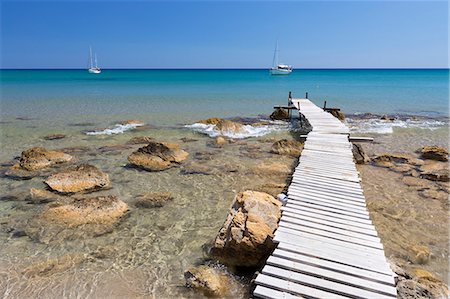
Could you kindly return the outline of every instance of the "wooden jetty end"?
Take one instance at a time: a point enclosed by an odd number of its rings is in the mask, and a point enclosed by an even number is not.
[[[371,221],[367,210],[358,172],[353,160],[352,145],[349,139],[349,128],[336,118],[307,99],[290,99],[290,103],[304,115],[312,126],[312,131],[308,134],[288,192],[288,201],[282,209],[282,215],[274,239],[277,243],[277,248],[267,260],[265,265],[255,280],[256,287],[253,293],[254,297],[263,298],[296,298],[300,297],[313,298],[397,298],[394,276],[385,257],[383,246]]]

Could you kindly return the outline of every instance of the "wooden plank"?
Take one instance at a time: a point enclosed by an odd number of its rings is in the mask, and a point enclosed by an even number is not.
[[[335,201],[317,198],[313,199],[304,197],[300,194],[288,193],[288,203],[302,206],[302,203],[307,203],[320,206],[339,209],[339,210],[346,211],[369,216],[369,212],[364,208],[351,205]]]
[[[363,227],[355,226],[354,223],[343,223],[340,221],[338,222],[334,220],[329,219],[325,219],[318,217],[313,217],[317,215],[310,216],[308,215],[298,215],[290,214],[288,211],[283,214],[282,220],[285,221],[301,224],[301,221],[307,221],[311,223],[315,223],[332,227],[344,229],[351,231],[374,236],[378,236],[376,231],[374,227]]]
[[[277,249],[291,252],[299,255],[306,256],[316,259],[349,266],[353,268],[359,269],[391,277],[393,276],[393,272],[387,265],[385,257],[381,255],[372,255],[365,253],[353,254],[355,253],[341,250],[335,250],[331,247],[314,247],[315,244],[308,243],[294,244],[287,242],[281,242],[277,245]]]
[[[316,237],[326,238],[330,242],[334,242],[338,243],[342,242],[349,243],[344,245],[343,246],[359,245],[358,246],[376,249],[383,250],[382,244],[378,241],[370,241],[353,236],[350,236],[327,231],[309,227],[306,231],[304,227],[303,227],[292,224],[286,224],[278,227],[277,231],[288,233],[290,234],[303,236],[306,234],[310,234]]]
[[[337,214],[344,215],[358,219],[370,221],[370,219],[369,214],[367,214],[356,212],[348,211],[331,207],[329,207],[317,204],[310,203],[302,201],[290,202],[289,203],[289,199],[287,203],[285,206],[286,207],[294,209],[300,209],[300,211],[304,207],[315,208],[313,209],[330,212]]]
[[[295,262],[304,263],[314,266],[324,268],[331,270],[335,270],[346,274],[355,276],[366,279],[375,281],[386,284],[391,286],[395,286],[394,278],[392,275],[384,274],[365,269],[359,267],[355,267],[337,262],[318,258],[307,255],[298,254],[290,251],[277,248],[273,253],[272,256],[291,260]]]
[[[303,169],[296,169],[296,170],[293,175],[293,176],[312,175],[324,177],[335,178],[343,180],[346,180],[359,182],[360,180],[361,179],[357,176],[352,174],[342,174],[332,173],[324,171],[313,170]]]
[[[341,273],[307,265],[287,260],[277,257],[270,257],[267,261],[268,264],[273,265],[297,272],[297,273],[310,274],[323,278],[322,285],[331,291],[335,288],[335,291],[342,291],[348,295],[359,296],[363,298],[397,298],[397,292],[395,287],[372,281]],[[371,295],[357,295],[354,293],[347,293],[351,290],[344,285],[352,285],[357,288],[371,291]],[[297,281],[298,276],[291,272],[291,278],[288,273],[279,271],[280,273],[287,274],[287,278]],[[325,282],[325,279],[329,281],[333,281],[342,285],[333,284]],[[319,288],[321,284],[314,284]],[[273,270],[269,274],[274,275]],[[304,276],[300,278],[306,279]]]
[[[368,289],[359,287],[359,285],[349,285],[345,282],[329,280],[312,276],[296,267],[303,265],[298,263],[277,257],[270,257],[270,265],[263,267],[262,273],[273,276],[286,279],[297,283],[302,284],[329,292],[351,297],[356,296],[360,298],[386,298],[393,299],[390,296],[378,293],[376,290],[368,290]],[[361,279],[356,278],[350,281],[351,283],[354,280],[361,284]],[[300,270],[298,273],[297,270]]]
[[[338,198],[347,199],[353,201],[364,202],[365,197],[361,189],[346,189],[338,187],[333,187],[321,185],[315,182],[310,180],[305,182],[300,183],[296,181],[293,185],[293,188],[302,191],[304,191],[313,195],[318,195],[322,194],[327,196],[331,196],[334,198]]]
[[[294,283],[285,279],[275,278],[275,277],[263,274],[259,274],[255,280],[255,283],[258,285],[264,286],[275,289],[281,291],[297,294],[301,296],[306,296],[316,298],[342,299],[348,299],[348,298],[338,295],[332,293],[326,292],[319,290],[306,286],[299,284]]]
[[[361,188],[361,185],[357,182],[344,181],[336,179],[328,178],[323,178],[315,176],[316,177],[306,176],[297,176],[293,179],[297,182],[306,181],[312,181],[317,183],[321,183],[328,184],[339,187],[357,188]]]
[[[335,179],[343,181],[348,181],[358,183],[360,182],[360,179],[358,178],[351,177],[351,178],[327,174],[310,172],[301,172],[303,173],[298,172],[294,172],[293,177],[303,177],[308,176],[312,178],[313,177],[327,178],[331,179]]]
[[[360,193],[364,193],[360,185],[358,184],[351,184],[353,185],[347,184],[343,184],[339,185],[334,182],[327,182],[316,180],[310,180],[301,178],[297,178],[299,179],[296,179],[295,183],[300,186],[305,184],[308,185],[312,185],[321,187],[326,188],[335,188],[341,190],[356,191],[360,191]]]
[[[315,166],[326,167],[329,169],[347,170],[357,172],[357,168],[355,167],[354,162],[345,163],[341,164],[335,163],[335,161],[325,161],[322,159],[316,159],[318,160],[306,158],[308,159],[302,159],[299,161],[300,165]]]
[[[321,194],[315,194],[311,195],[304,192],[298,192],[297,190],[293,189],[292,188],[292,183],[290,188],[289,186],[288,194],[290,199],[298,200],[302,200],[315,203],[315,201],[331,203],[332,204],[336,203],[342,206],[354,208],[358,208],[362,210],[367,211],[366,206],[364,201],[359,201],[347,200],[339,198],[335,198],[324,196],[319,195]]]
[[[350,136],[349,139],[350,142],[373,142],[374,140],[374,138],[368,137],[362,137]]]
[[[283,211],[287,211],[295,214],[302,213],[305,211],[315,214],[319,215],[323,215],[334,218],[350,221],[354,222],[355,223],[372,225],[371,220],[346,215],[335,212],[325,211],[327,210],[317,209],[316,207],[302,206],[298,208],[294,206],[292,209],[291,206],[288,201],[288,205],[281,207],[282,212]]]
[[[305,185],[297,185],[297,183],[293,183],[289,188],[289,192],[290,191],[295,194],[308,196],[314,198],[318,197],[331,200],[338,199],[336,200],[348,201],[356,204],[358,201],[360,204],[360,206],[365,206],[365,198],[360,196],[359,194],[350,193],[345,191],[339,192],[331,190],[327,190],[309,186]]]
[[[252,294],[256,297],[266,299],[297,299],[302,298],[302,297],[294,295],[291,294],[286,292],[280,291],[266,287],[259,285],[258,284]]]
[[[355,251],[365,251],[374,255],[384,255],[382,248],[377,248],[359,243],[354,243],[353,240],[344,240],[344,238],[333,238],[330,236],[317,235],[319,234],[298,231],[282,227],[279,227],[275,233],[275,235],[284,234],[284,236],[288,235],[289,237],[293,239],[296,237],[305,238],[317,241],[322,242],[322,246],[328,246],[333,245],[341,248],[339,250],[345,250],[352,249]]]
[[[310,233],[315,233],[321,235],[335,234],[350,237],[357,239],[363,240],[369,242],[373,242],[380,245],[381,240],[377,237],[357,232],[350,231],[345,229],[337,228],[319,224],[312,222],[297,219],[296,223],[286,220],[282,217],[279,223],[279,225],[293,230],[302,231]]]
[[[322,172],[331,173],[342,174],[346,174],[354,176],[358,176],[358,171],[355,169],[349,169],[343,168],[333,167],[329,165],[310,163],[304,163],[300,162],[300,163],[296,168],[296,170],[320,171]]]

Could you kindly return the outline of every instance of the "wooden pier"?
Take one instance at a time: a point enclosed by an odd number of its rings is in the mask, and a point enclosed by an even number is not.
[[[330,114],[307,99],[290,99],[290,103],[307,118],[313,129],[307,136],[301,156],[288,191],[288,202],[282,209],[282,215],[274,239],[278,243],[276,248],[255,280],[256,287],[253,293],[254,297],[263,298],[355,298],[397,298],[394,276],[385,257],[383,246],[370,219],[359,177],[352,155],[352,145],[349,139],[349,128]]]

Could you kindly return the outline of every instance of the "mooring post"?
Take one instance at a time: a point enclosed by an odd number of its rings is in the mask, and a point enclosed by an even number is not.
[[[291,91],[289,91],[288,96],[288,107],[290,107],[292,103],[291,98],[292,100],[292,95]],[[288,109],[288,115],[290,121],[291,119],[291,109]]]
[[[324,104],[323,110],[324,109],[325,110],[326,109],[326,105],[327,101],[325,99]]]
[[[306,92],[305,98],[308,99],[308,92]]]

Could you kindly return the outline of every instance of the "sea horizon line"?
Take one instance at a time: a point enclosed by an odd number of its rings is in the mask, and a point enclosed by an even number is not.
[[[270,68],[100,68],[103,70],[270,70]],[[305,70],[450,70],[450,68],[398,68],[394,67],[390,68],[364,67],[359,68],[301,68],[293,69],[298,71]],[[0,71],[15,70],[30,70],[28,71],[37,70],[88,70],[85,68],[0,68]]]

